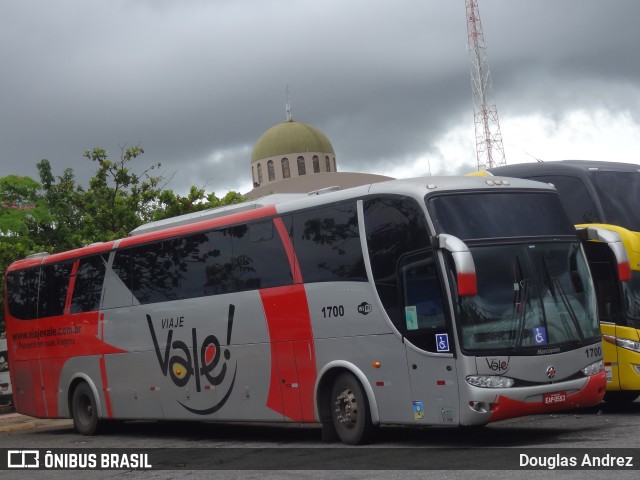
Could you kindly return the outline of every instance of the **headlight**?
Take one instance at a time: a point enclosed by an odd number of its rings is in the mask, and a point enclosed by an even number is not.
[[[485,388],[508,388],[513,386],[514,382],[512,378],[500,376],[494,376],[474,375],[466,377],[466,381],[471,385],[478,387]]]
[[[604,370],[604,364],[603,360],[600,360],[594,363],[593,363],[582,369],[582,373],[586,376],[591,376],[596,374]]]

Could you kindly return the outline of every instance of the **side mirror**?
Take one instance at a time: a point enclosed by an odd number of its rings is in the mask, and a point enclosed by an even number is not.
[[[599,227],[577,228],[578,237],[584,242],[596,240],[607,244],[612,251],[617,262],[618,274],[619,280],[625,282],[631,280],[631,272],[629,258],[625,247],[620,237],[616,232]]]
[[[461,239],[449,234],[440,234],[434,238],[434,248],[446,250],[451,252],[456,271],[457,279],[457,292],[459,296],[473,296],[477,294],[477,282],[475,266],[472,255],[467,245]]]

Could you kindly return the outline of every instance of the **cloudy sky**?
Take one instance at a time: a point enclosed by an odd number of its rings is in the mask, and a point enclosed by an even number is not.
[[[250,159],[254,142],[269,128],[285,119],[286,90],[288,86],[294,119],[315,125],[329,137],[335,149],[339,171],[357,171],[401,177],[461,173],[476,169],[473,110],[464,0],[1,0],[0,5],[0,176],[15,174],[37,177],[36,162],[47,157],[56,175],[71,167],[84,185],[96,167],[81,156],[84,150],[99,145],[118,158],[123,146],[141,145],[146,153],[138,162],[139,170],[159,161],[170,188],[184,194],[192,184],[222,196],[230,190],[245,192],[251,188]],[[507,163],[574,158],[640,162],[640,0],[478,0]]]

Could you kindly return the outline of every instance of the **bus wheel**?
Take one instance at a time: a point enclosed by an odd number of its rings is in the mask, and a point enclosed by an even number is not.
[[[372,423],[367,398],[359,381],[351,373],[342,373],[334,381],[331,393],[331,407],[333,423],[340,440],[346,444],[361,444],[368,443],[372,438],[374,431],[374,427]]]
[[[640,392],[636,391],[617,391],[613,392],[606,392],[604,398],[605,402],[614,405],[625,405],[633,402],[640,394]]]
[[[98,417],[97,404],[92,390],[86,382],[79,383],[73,392],[72,403],[72,414],[75,430],[82,435],[94,435],[98,433],[102,422]]]

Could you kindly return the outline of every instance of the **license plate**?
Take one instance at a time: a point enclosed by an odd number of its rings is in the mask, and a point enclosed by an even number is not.
[[[566,392],[555,392],[551,393],[543,394],[544,405],[562,404],[566,401]]]

